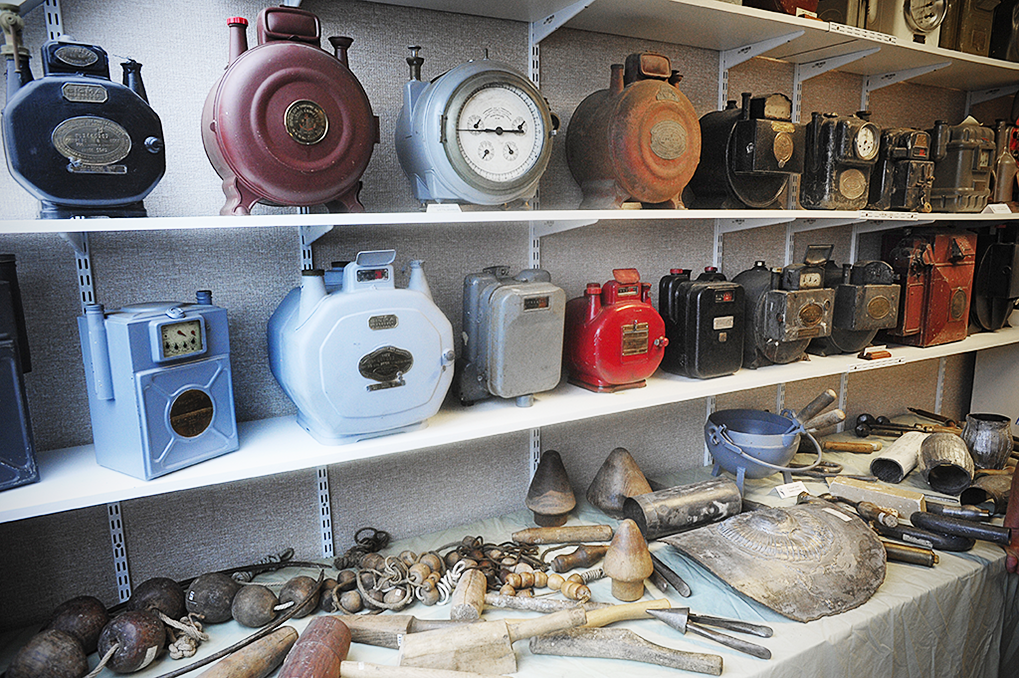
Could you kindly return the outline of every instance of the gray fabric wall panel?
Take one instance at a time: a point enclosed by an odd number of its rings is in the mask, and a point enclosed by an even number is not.
[[[330,466],[329,477],[335,552],[340,555],[353,545],[353,535],[359,528],[369,526],[390,532],[393,538],[401,538],[447,528],[522,509],[528,485],[528,432],[524,431],[402,454],[390,455]]]
[[[206,572],[254,562],[268,555],[293,546],[297,560],[321,558],[321,544],[315,468],[127,501],[121,504],[129,569],[133,587],[151,577],[162,576],[179,580],[196,576]]]
[[[70,598],[81,595],[93,595],[109,606],[117,603],[117,588],[106,506],[98,506],[0,524],[0,571],[3,575],[3,613],[0,617],[0,631],[44,621],[56,606]]]
[[[542,451],[555,449],[560,453],[576,495],[583,496],[598,470],[614,447],[624,447],[631,453],[647,477],[656,477],[703,464],[703,428],[706,411],[705,400],[695,400],[587,420],[562,424],[542,428]]]
[[[729,409],[755,409],[776,412],[777,386],[766,386],[729,393],[717,395],[715,410],[719,411]]]
[[[732,232],[723,236],[721,270],[730,280],[743,271],[753,267],[756,261],[763,260],[768,267],[780,267],[784,265],[785,253],[785,223],[748,230]]]
[[[852,226],[846,225],[801,232],[794,235],[791,263],[801,263],[809,245],[833,245],[832,258],[840,267],[845,263],[852,263],[849,258],[852,238]]]
[[[970,410],[970,401],[972,396],[976,353],[972,352],[946,357],[941,413],[962,422],[965,416]]]
[[[892,417],[908,413],[906,407],[910,406],[928,410],[934,410],[938,371],[938,359],[932,359],[888,368],[862,371],[850,374],[848,379],[846,412],[848,421],[853,423],[859,414],[866,412],[876,417],[881,415]]]

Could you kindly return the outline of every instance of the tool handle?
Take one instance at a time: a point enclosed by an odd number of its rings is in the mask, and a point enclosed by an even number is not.
[[[993,516],[993,512],[987,509],[970,505],[964,505],[958,506],[931,501],[926,502],[926,510],[931,513],[974,521],[989,521]]]
[[[882,450],[883,445],[881,441],[869,442],[871,441],[824,441],[822,444],[822,449],[830,451],[837,451],[867,454]]]
[[[931,549],[903,544],[899,544],[882,540],[882,544],[886,552],[887,560],[891,561],[895,561],[932,567],[939,561],[938,555]]]
[[[206,671],[200,674],[201,678],[263,678],[273,672],[279,666],[298,639],[298,632],[291,626],[281,626],[267,636],[260,639],[224,658]]]
[[[587,622],[587,615],[583,608],[575,608],[561,611],[535,618],[516,621],[506,621],[509,639],[511,643],[521,639],[582,625]]]
[[[552,569],[559,574],[580,567],[591,567],[603,558],[608,550],[608,546],[594,545],[581,545],[574,552],[567,554],[562,554],[555,556],[552,560]]]
[[[972,538],[941,534],[901,523],[893,528],[877,523],[871,523],[880,535],[903,541],[909,544],[921,546],[925,548],[949,551],[967,551],[973,548],[975,542]]]
[[[587,620],[584,627],[601,627],[619,621],[649,618],[646,611],[650,609],[670,609],[672,605],[669,600],[663,598],[616,605],[587,612]]]
[[[450,598],[450,620],[471,621],[480,619],[484,606],[484,599],[487,588],[487,580],[484,574],[478,569],[467,569],[461,576]]]
[[[401,666],[393,666],[351,661],[341,662],[339,675],[343,678],[493,678],[492,674],[429,668]]]
[[[810,402],[795,415],[797,419],[801,424],[810,420],[835,401],[837,394],[833,389],[827,389]]]
[[[840,409],[835,409],[814,417],[810,419],[803,424],[805,429],[816,430],[821,430],[845,421],[846,415],[844,411]]]
[[[521,544],[534,545],[555,544],[560,543],[607,542],[612,540],[614,532],[610,525],[581,525],[577,526],[547,527],[531,528],[512,533],[512,540]]]
[[[687,626],[687,630],[712,640],[726,646],[762,659],[770,659],[772,655],[768,648],[703,627],[699,626],[694,623],[688,622]]]
[[[603,629],[577,628],[531,638],[529,644],[532,654],[619,659],[624,659],[717,676],[722,673],[722,657],[718,655],[686,652],[654,644],[626,629]]]
[[[985,540],[1001,544],[1009,544],[1011,540],[1011,528],[986,524],[981,524],[958,518],[926,512],[915,512],[910,517],[910,522],[917,527],[944,534]]]
[[[755,635],[761,637],[772,637],[773,633],[773,629],[767,626],[754,624],[738,620],[689,613],[688,620],[699,624],[713,626],[739,632]]]

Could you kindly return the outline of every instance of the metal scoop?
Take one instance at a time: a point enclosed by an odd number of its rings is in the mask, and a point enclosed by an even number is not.
[[[770,659],[772,655],[768,648],[706,628],[702,625],[715,626],[738,632],[764,637],[771,637],[774,631],[769,627],[735,620],[689,613],[690,609],[686,607],[663,609],[650,609],[646,612],[685,634],[688,630],[736,650],[764,659]]]

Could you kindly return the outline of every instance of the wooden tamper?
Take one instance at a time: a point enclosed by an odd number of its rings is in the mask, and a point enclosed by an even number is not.
[[[624,519],[615,530],[615,534],[603,561],[602,568],[606,575],[612,579],[612,596],[622,601],[635,601],[642,597],[644,590],[644,581],[653,571],[653,563],[645,540],[635,522],[630,519]]]
[[[576,505],[576,499],[558,451],[548,450],[542,454],[540,461],[529,487],[525,502],[526,507],[533,512],[535,524],[544,527],[555,527],[563,525],[567,520],[568,514]]]
[[[610,452],[588,488],[586,495],[588,501],[608,515],[617,518],[623,517],[623,505],[626,498],[653,492],[642,471],[630,453],[625,448],[617,447]]]

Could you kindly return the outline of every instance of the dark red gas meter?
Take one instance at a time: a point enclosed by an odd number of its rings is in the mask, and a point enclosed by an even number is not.
[[[661,362],[667,341],[663,319],[650,302],[650,283],[641,282],[637,269],[614,269],[614,279],[602,285],[589,283],[583,297],[570,300],[566,307],[564,362],[570,383],[598,392],[608,392],[644,386],[646,378],[655,372]]]
[[[290,7],[264,8],[257,18],[258,46],[248,49],[245,18],[230,18],[230,62],[226,71],[210,92],[203,111],[202,126],[203,141],[210,160],[222,179],[226,201],[221,214],[247,214],[255,202],[294,206],[326,205],[331,211],[364,211],[358,199],[360,180],[379,137],[379,124],[363,88],[348,66],[347,53],[351,38],[329,37],[334,54],[320,48],[320,22],[313,13]]]
[[[888,339],[900,343],[921,346],[929,346],[961,340],[966,338],[976,253],[977,235],[971,232],[945,229],[916,229],[911,232],[885,234],[883,241],[884,260],[890,263],[899,277],[902,287],[898,325],[888,332]]]

